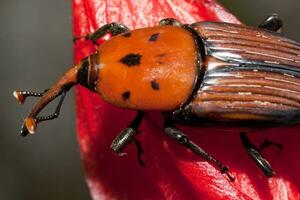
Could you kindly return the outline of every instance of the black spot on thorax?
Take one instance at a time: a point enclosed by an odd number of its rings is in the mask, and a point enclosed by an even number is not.
[[[130,91],[125,91],[127,92],[122,93],[122,99],[125,101],[129,99],[131,94]]]
[[[151,86],[153,90],[159,90],[160,89],[160,85],[159,84],[156,80],[152,80],[151,82]]]
[[[153,42],[154,42],[158,39],[159,33],[154,33],[156,34],[152,34],[149,39],[148,41]]]
[[[120,59],[120,63],[121,62],[129,67],[139,65],[140,63],[140,62],[142,55],[138,54],[135,54],[131,53],[127,55]]]

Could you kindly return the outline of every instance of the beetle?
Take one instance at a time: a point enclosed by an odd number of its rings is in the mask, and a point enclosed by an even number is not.
[[[22,104],[28,96],[41,97],[25,119],[21,129],[22,137],[34,133],[39,122],[57,118],[66,93],[73,85],[80,84],[92,91],[97,93],[108,103],[122,108],[137,110],[137,114],[130,125],[122,130],[118,136],[112,141],[111,149],[121,155],[124,148],[132,141],[137,145],[139,164],[144,165],[141,156],[142,151],[140,143],[134,138],[144,115],[144,111],[151,110],[161,111],[164,116],[164,131],[172,138],[209,162],[214,165],[233,182],[234,178],[228,171],[228,167],[197,145],[182,132],[176,128],[174,124],[195,125],[213,124],[217,123],[223,126],[234,126],[240,128],[240,138],[245,149],[258,166],[267,177],[272,177],[275,173],[268,161],[262,155],[260,149],[250,142],[247,136],[249,131],[281,124],[287,125],[299,122],[300,106],[300,43],[282,36],[281,30],[283,23],[278,14],[272,14],[257,27],[218,22],[198,22],[191,24],[183,24],[175,19],[169,18],[161,20],[158,26],[138,29],[130,31],[125,25],[116,23],[106,24],[90,35],[75,38],[75,42],[82,39],[88,39],[94,42],[98,47],[97,52],[85,58],[69,70],[50,88],[41,93],[17,90],[13,93],[18,102]],[[59,95],[60,100],[53,114],[45,116],[37,116],[44,107]],[[113,37],[98,46],[97,40],[108,34]],[[268,141],[262,146],[275,145],[281,148],[280,144]]]

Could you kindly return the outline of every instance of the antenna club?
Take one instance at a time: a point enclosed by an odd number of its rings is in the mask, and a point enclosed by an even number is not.
[[[36,119],[35,119],[31,117],[26,117],[24,122],[27,129],[30,134],[34,134],[36,130],[37,126],[37,124]]]
[[[23,104],[25,101],[25,96],[23,95],[21,91],[15,90],[13,93],[13,95],[19,104]]]

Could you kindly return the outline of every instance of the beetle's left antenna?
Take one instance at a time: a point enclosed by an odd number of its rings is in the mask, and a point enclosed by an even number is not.
[[[80,68],[82,64],[82,62],[70,69],[50,88],[41,93],[34,92],[28,91],[21,91],[17,90],[12,93],[16,99],[18,103],[23,104],[27,96],[31,96],[40,97],[42,98],[35,104],[30,113],[26,117],[24,121],[20,132],[22,136],[26,136],[29,132],[31,134],[35,133],[37,125],[40,121],[50,120],[58,117],[61,106],[67,91],[74,85],[78,83],[77,73]],[[36,117],[44,107],[58,96],[61,96],[60,100],[58,104],[54,113],[50,115],[46,116],[42,116]]]

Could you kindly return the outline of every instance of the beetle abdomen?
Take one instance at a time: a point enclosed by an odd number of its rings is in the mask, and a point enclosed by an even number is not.
[[[206,69],[202,84],[196,96],[191,104],[192,112],[200,117],[206,117],[221,120],[270,120],[284,122],[300,117],[300,44],[284,37],[282,35],[261,29],[237,25],[222,23],[203,22],[203,23],[194,24],[194,28],[200,35],[203,39],[206,49],[206,59],[204,64]]]

